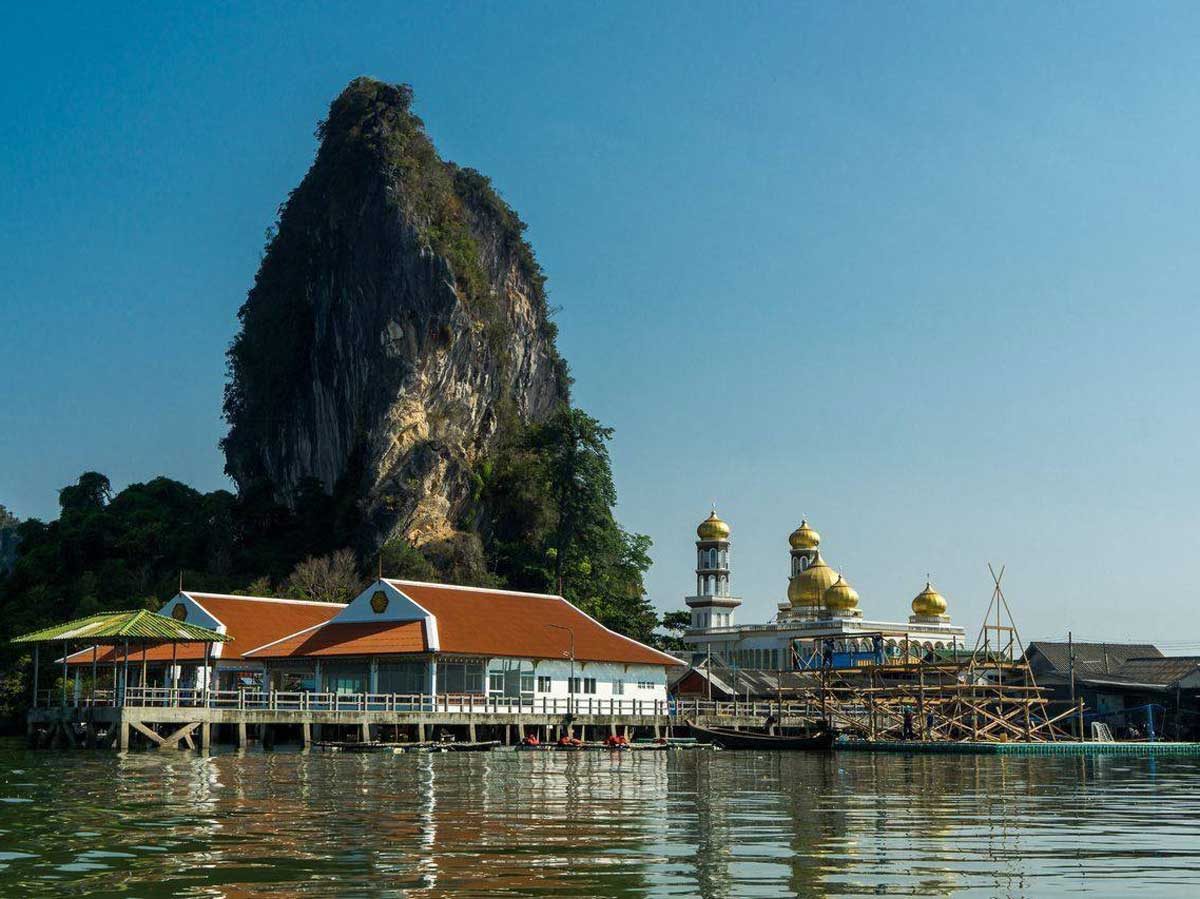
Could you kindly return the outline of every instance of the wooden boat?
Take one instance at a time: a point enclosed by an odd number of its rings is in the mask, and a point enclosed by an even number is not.
[[[825,730],[802,736],[774,735],[759,731],[736,730],[725,728],[705,728],[690,722],[688,726],[690,730],[700,741],[713,744],[723,749],[753,749],[819,751],[830,749],[837,738],[837,731]]]

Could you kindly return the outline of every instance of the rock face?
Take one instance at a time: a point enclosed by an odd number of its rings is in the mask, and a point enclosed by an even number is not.
[[[411,109],[410,89],[359,78],[338,97],[317,132],[321,142],[314,164],[283,207],[255,282],[238,314],[243,327],[231,346],[224,410],[231,429],[223,442],[228,472],[242,489],[266,484],[288,505],[317,478],[325,491],[352,497],[364,514],[369,545],[401,535],[415,545],[451,538],[468,521],[477,480],[472,469],[506,429],[544,417],[568,396],[569,376],[556,348],[539,268],[521,233],[525,227],[479,173],[442,161]]]

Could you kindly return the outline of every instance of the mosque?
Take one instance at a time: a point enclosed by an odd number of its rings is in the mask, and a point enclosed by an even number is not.
[[[732,594],[730,584],[730,527],[714,510],[697,528],[696,593],[684,599],[691,612],[691,623],[684,637],[696,661],[706,657],[733,667],[779,671],[808,667],[830,651],[854,657],[884,654],[891,658],[924,656],[936,652],[966,650],[964,628],[951,624],[947,601],[928,581],[911,602],[912,613],[904,623],[864,617],[857,591],[824,560],[820,551],[821,536],[804,520],[790,536],[790,574],[786,602],[779,604],[775,619],[765,624],[736,624],[734,615],[742,600]]]

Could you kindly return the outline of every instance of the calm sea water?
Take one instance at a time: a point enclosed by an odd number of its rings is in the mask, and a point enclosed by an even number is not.
[[[1195,896],[1200,890],[1200,760],[1002,758],[735,752],[346,755],[315,752],[182,753],[27,752],[19,742],[0,742],[0,896],[240,897],[261,896],[771,896],[920,895],[1041,896],[1062,894]]]

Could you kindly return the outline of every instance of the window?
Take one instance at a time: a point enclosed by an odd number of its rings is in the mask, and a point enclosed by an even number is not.
[[[378,693],[415,694],[427,693],[427,662],[410,660],[401,662],[379,662],[378,667]]]
[[[552,691],[552,679],[548,676],[537,676],[537,692],[542,693],[548,693]]]
[[[612,684],[612,695],[624,695],[624,682],[621,680],[614,680]]]
[[[639,681],[637,685],[639,689],[653,689],[654,685],[652,682],[643,681]]]
[[[488,674],[488,689],[489,693],[504,694],[505,675],[501,672],[494,672]]]
[[[484,678],[483,664],[482,660],[471,660],[455,662],[439,661],[437,668],[437,693],[483,693]]]
[[[596,690],[597,682],[595,678],[584,678],[584,688],[583,692],[586,694],[595,694]]]

